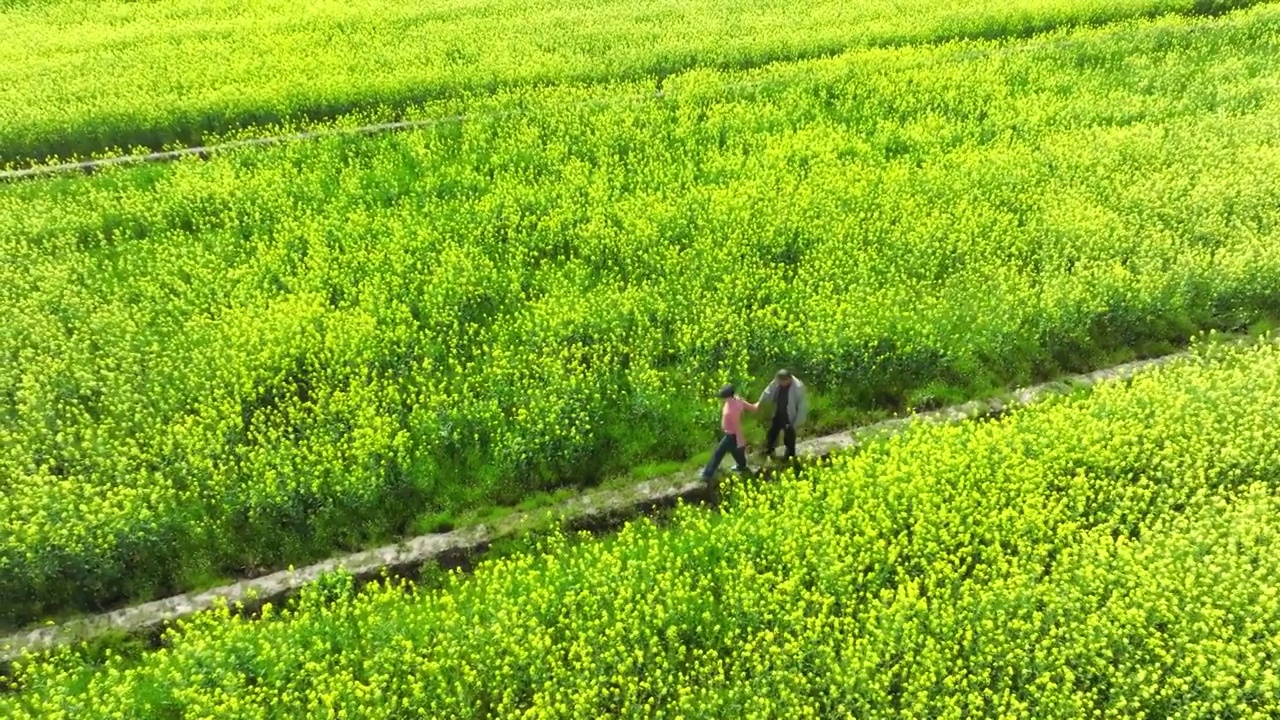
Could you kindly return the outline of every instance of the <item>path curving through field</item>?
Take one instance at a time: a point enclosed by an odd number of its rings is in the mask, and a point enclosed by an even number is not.
[[[715,500],[695,469],[667,476],[644,481],[622,489],[588,491],[557,506],[509,515],[498,522],[420,536],[371,550],[341,555],[303,568],[285,570],[200,592],[194,592],[20,632],[0,640],[0,676],[7,665],[28,653],[35,653],[109,634],[157,636],[172,622],[226,604],[248,614],[256,613],[267,602],[278,605],[327,572],[344,571],[361,580],[414,574],[423,564],[435,561],[446,565],[482,554],[496,540],[518,536],[556,522],[567,528],[599,528],[619,526],[625,519],[682,501]],[[1107,382],[1128,380],[1138,373],[1190,356],[1189,350],[1127,363],[1017,390],[1008,395],[977,400],[936,410],[891,419],[801,442],[796,449],[803,462],[812,462],[871,440],[898,434],[913,423],[952,423],[997,416],[1010,409]],[[1223,342],[1248,343],[1252,338],[1230,337]]]

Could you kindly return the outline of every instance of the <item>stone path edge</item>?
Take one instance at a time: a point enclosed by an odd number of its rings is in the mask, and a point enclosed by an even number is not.
[[[456,555],[482,554],[493,541],[522,534],[530,528],[544,526],[548,518],[570,528],[588,526],[605,518],[630,518],[653,508],[709,499],[710,491],[694,469],[640,482],[625,488],[587,491],[556,506],[512,514],[493,523],[420,536],[375,549],[337,556],[303,568],[281,571],[205,591],[189,593],[13,634],[0,640],[0,663],[11,663],[23,656],[90,639],[108,633],[138,634],[159,632],[171,622],[226,604],[244,603],[256,606],[269,602],[277,604],[329,571],[345,570],[359,580],[371,580],[383,574],[402,575],[415,571],[424,564]],[[1127,380],[1141,372],[1189,357],[1192,351],[1183,351],[1120,365],[1016,390],[1010,394],[973,401],[936,410],[907,415],[804,441],[796,447],[802,460],[818,460],[870,440],[898,434],[914,423],[944,424],[997,416],[1011,409],[1106,382]]]

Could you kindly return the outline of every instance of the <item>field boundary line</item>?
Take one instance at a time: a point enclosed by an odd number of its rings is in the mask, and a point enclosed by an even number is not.
[[[284,134],[245,138],[204,145],[70,162],[0,170],[0,182],[13,182],[76,173],[90,174],[110,167],[172,162],[189,156],[204,160],[215,154],[250,148],[271,146],[336,137],[354,137],[413,131],[474,120],[492,120],[523,116],[552,107],[575,109],[594,107],[598,108],[627,105],[637,105],[650,100],[662,101],[668,96],[660,88],[652,93],[631,93],[614,97],[599,97],[592,99],[547,104],[517,109],[480,111],[412,120],[400,120],[346,127],[340,126],[321,127]],[[344,116],[336,116],[317,124],[340,122]],[[726,84],[724,89],[733,89],[737,84]]]
[[[494,541],[517,536],[555,521],[567,529],[616,526],[625,519],[678,503],[713,500],[713,493],[696,470],[691,469],[617,489],[589,490],[556,506],[514,513],[495,522],[471,526],[444,533],[427,534],[374,549],[341,555],[303,568],[284,570],[204,591],[188,593],[20,632],[0,639],[0,663],[9,664],[25,655],[91,639],[104,634],[157,634],[177,620],[227,604],[252,613],[266,603],[278,605],[327,572],[344,570],[361,581],[414,574],[425,563],[435,561],[445,565],[483,553]],[[1137,360],[935,410],[905,415],[803,441],[796,448],[802,461],[820,460],[868,441],[899,434],[915,423],[946,424],[999,416],[1009,410],[1104,383],[1128,380],[1142,372],[1192,357],[1194,350],[1184,350],[1158,357]],[[1228,344],[1251,344],[1256,338],[1221,335],[1219,341]],[[1265,341],[1280,342],[1280,335]]]
[[[203,159],[213,154],[247,148],[268,146],[332,137],[369,135],[426,128],[456,122],[461,122],[476,116],[461,114],[421,120],[405,120],[352,127],[323,128],[286,134],[242,139],[219,143],[138,154],[123,155],[97,159],[0,171],[0,181],[14,181],[75,172],[92,173],[107,167],[165,162],[192,156]],[[519,114],[523,111],[492,113],[492,117]]]
[[[890,49],[931,48],[939,52],[938,57],[905,65],[915,67],[1062,48],[1086,43],[1069,33],[1102,29],[1141,19],[1153,20],[1164,17],[1205,18],[1211,23],[1215,17],[1181,13],[1167,13],[1114,19],[1099,23],[1067,24],[1038,32],[1026,37],[1012,36],[992,38],[964,36],[923,41],[896,41],[820,49],[811,55],[775,59],[739,68],[695,65],[676,72],[673,77],[703,69],[731,74],[752,74],[771,67],[823,61],[849,54]],[[188,157],[206,159],[213,154],[255,147],[264,147],[331,137],[354,137],[417,130],[475,119],[497,119],[531,114],[533,108],[488,112],[466,113],[415,120],[397,120],[350,127],[326,127],[289,133],[246,138],[204,145],[11,169],[0,169],[0,182],[30,180],[79,172],[88,174],[110,167],[168,162]],[[650,77],[657,85],[657,91],[614,98],[550,104],[563,108],[622,105],[650,100],[663,101],[671,96],[661,88],[668,75]],[[723,83],[718,90],[725,92],[761,89],[777,85],[777,81],[755,79]],[[971,42],[980,46],[947,53],[947,45]],[[608,88],[610,81],[586,81],[581,88]],[[318,120],[317,124],[337,122],[357,111]],[[566,86],[553,83],[541,88],[552,89]],[[619,84],[643,84],[638,79]],[[246,125],[236,129],[249,131],[254,125]],[[1067,33],[1067,37],[1052,37],[1056,33]]]

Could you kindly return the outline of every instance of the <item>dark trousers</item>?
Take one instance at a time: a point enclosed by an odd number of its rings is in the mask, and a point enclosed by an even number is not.
[[[704,469],[702,475],[705,480],[713,477],[723,459],[726,454],[731,454],[737,463],[739,469],[744,469],[748,466],[744,448],[738,447],[736,435],[731,434],[725,434],[715,448],[708,464]]]
[[[796,454],[796,430],[788,418],[775,416],[766,437],[766,452],[772,456],[776,448],[779,434],[783,435],[787,459],[794,458]]]

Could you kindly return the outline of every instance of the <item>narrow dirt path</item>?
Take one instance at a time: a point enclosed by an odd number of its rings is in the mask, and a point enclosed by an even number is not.
[[[679,502],[710,500],[712,492],[693,469],[646,481],[621,489],[587,491],[557,506],[509,515],[496,523],[473,526],[446,533],[428,534],[371,550],[342,555],[304,568],[282,571],[201,592],[189,593],[18,633],[0,640],[0,663],[8,664],[27,652],[37,652],[111,633],[134,635],[157,634],[174,621],[220,605],[242,603],[244,612],[256,612],[266,601],[277,605],[323,574],[341,569],[364,581],[383,575],[413,575],[425,562],[436,561],[448,565],[483,553],[494,540],[518,536],[554,522],[569,528],[610,528],[628,518]],[[814,461],[869,440],[899,433],[913,423],[951,423],[999,415],[1006,410],[1104,382],[1126,380],[1139,372],[1189,356],[1188,350],[1160,357],[1132,362],[1018,390],[1006,396],[978,400],[937,410],[892,419],[798,443],[797,451],[803,461]],[[1247,342],[1247,338],[1228,341]]]

